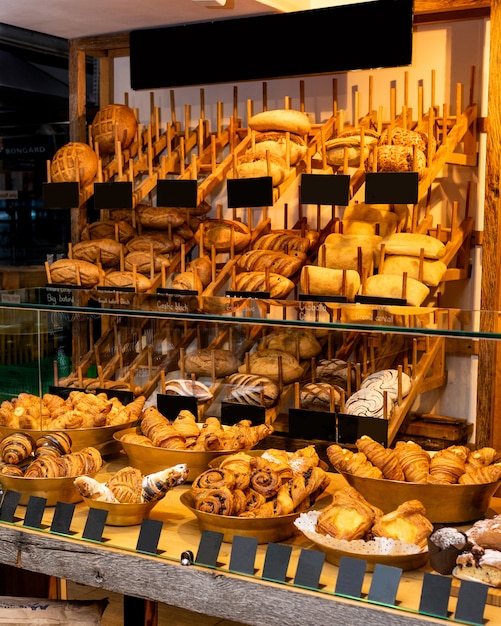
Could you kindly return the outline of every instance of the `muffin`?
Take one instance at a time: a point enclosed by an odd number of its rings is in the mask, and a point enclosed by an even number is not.
[[[443,527],[436,530],[429,536],[428,541],[429,560],[431,566],[436,572],[446,575],[450,575],[455,567],[457,557],[464,551],[470,548],[470,544],[466,534],[452,527]]]

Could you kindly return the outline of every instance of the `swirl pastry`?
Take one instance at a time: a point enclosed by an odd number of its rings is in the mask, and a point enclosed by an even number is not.
[[[56,456],[60,456],[71,452],[72,441],[70,435],[62,431],[46,433],[37,439],[35,443],[35,456],[38,456],[46,454],[50,454]]]
[[[385,410],[385,395],[377,389],[373,388],[361,388],[355,392],[346,400],[344,412],[347,414],[354,415],[372,417],[382,419],[389,419],[393,413],[394,401],[388,393],[386,396],[386,413]]]
[[[279,388],[277,383],[268,377],[255,374],[235,373],[226,378],[231,387],[229,387],[229,398],[234,401],[243,404],[247,404],[255,406],[262,406],[269,408],[275,405],[279,396]]]
[[[141,485],[142,489],[141,497],[141,501],[148,502],[159,500],[170,490],[176,486],[183,484],[189,476],[189,470],[187,464],[178,464],[176,465],[145,476],[142,479]]]
[[[215,489],[199,490],[192,491],[195,509],[202,512],[227,516],[232,515],[233,508],[233,493],[227,486]]]
[[[382,392],[386,391],[392,398],[395,402],[398,398],[399,383],[401,387],[401,396],[404,397],[408,394],[411,388],[411,379],[409,375],[403,372],[399,373],[397,369],[387,369],[375,372],[366,377],[361,384],[361,388],[368,389],[373,388]]]
[[[371,463],[380,469],[383,473],[383,477],[392,480],[405,481],[405,476],[400,464],[397,455],[393,449],[387,448],[366,435],[364,435],[356,441],[356,446],[359,451],[365,454]]]
[[[279,474],[274,470],[272,465],[261,457],[256,457],[251,459],[251,464],[250,484],[251,488],[268,499],[275,496],[282,484]]]
[[[223,487],[227,487],[229,489],[233,489],[236,481],[234,473],[230,470],[226,468],[217,467],[206,470],[197,476],[192,483],[192,491],[200,490],[215,489]]]
[[[3,438],[0,443],[0,456],[5,463],[17,465],[28,459],[35,449],[35,443],[33,439],[29,434],[21,432],[17,432],[8,435]]]
[[[168,395],[195,397],[199,403],[206,402],[212,400],[213,395],[209,388],[203,383],[197,380],[185,379],[175,379],[168,381],[165,387],[164,393]]]

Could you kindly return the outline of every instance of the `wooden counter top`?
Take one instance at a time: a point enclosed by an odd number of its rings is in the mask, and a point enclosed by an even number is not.
[[[89,586],[188,609],[200,613],[253,625],[288,626],[330,623],[334,618],[353,625],[381,624],[382,612],[387,625],[443,623],[443,619],[429,617],[418,613],[424,571],[433,572],[428,566],[416,571],[403,572],[398,589],[396,604],[398,609],[376,605],[366,600],[373,575],[366,573],[360,601],[333,595],[339,568],[325,561],[322,569],[319,592],[295,586],[292,582],[277,584],[263,580],[261,576],[267,544],[258,546],[255,564],[255,576],[236,575],[229,571],[232,543],[222,543],[217,568],[180,565],[181,552],[189,550],[196,556],[201,537],[197,519],[178,499],[190,485],[182,485],[170,491],[153,510],[150,517],[162,521],[162,530],[158,546],[158,556],[135,552],[141,526],[123,527],[105,526],[102,543],[81,539],[89,509],[82,503],[76,505],[69,535],[59,535],[49,531],[55,507],[46,508],[42,522],[42,530],[27,528],[23,523],[26,507],[18,506],[14,523],[0,523],[0,563],[69,580]],[[301,549],[316,549],[314,545],[299,533],[285,542],[293,547],[287,575],[290,582],[294,577]],[[501,621],[501,613],[498,590],[491,590],[484,614],[485,620]],[[120,457],[106,464],[99,477],[102,481],[124,461]],[[454,614],[457,591],[460,581],[454,580],[449,605],[450,615]],[[329,493],[346,484],[340,475],[333,473]],[[493,498],[493,512],[501,510],[501,499]]]

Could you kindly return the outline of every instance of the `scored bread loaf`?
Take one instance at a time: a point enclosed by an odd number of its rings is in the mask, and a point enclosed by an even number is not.
[[[231,350],[223,349],[216,349],[202,348],[186,353],[184,360],[180,359],[178,365],[184,368],[187,374],[206,377],[211,376],[213,372],[216,378],[227,376],[236,372],[241,362],[234,354]]]
[[[192,271],[184,271],[176,274],[171,283],[170,287],[173,289],[180,290],[195,291],[200,295],[203,290],[203,284],[199,276],[196,272]]]
[[[99,283],[100,277],[99,268],[94,264],[84,260],[76,259],[61,259],[52,263],[49,268],[51,282],[58,284],[66,284],[77,285],[85,287],[93,287]]]
[[[126,243],[126,248],[128,252],[137,251],[143,251],[152,252],[159,254],[166,254],[180,248],[181,243],[173,233],[171,238],[165,230],[165,234],[161,234],[157,232],[135,236]]]
[[[186,212],[175,207],[151,206],[143,204],[138,204],[136,209],[138,220],[142,226],[153,229],[166,230],[170,227],[173,228],[179,227],[186,221]]]
[[[251,178],[271,177],[272,181],[272,186],[276,187],[283,183],[289,174],[289,169],[285,160],[281,157],[274,154],[252,151],[249,150],[238,159],[236,170],[232,174],[234,178],[248,179]]]
[[[113,267],[119,265],[123,248],[122,244],[111,238],[103,238],[101,239],[87,240],[76,243],[72,248],[72,255],[74,259],[84,260],[93,263],[101,263],[102,267]]]
[[[212,279],[212,263],[211,259],[207,256],[203,256],[194,259],[187,264],[186,270],[197,274],[201,281],[204,288],[209,285]]]
[[[384,239],[383,243],[387,254],[395,254],[415,256],[419,257],[422,249],[425,258],[436,259],[441,259],[445,253],[445,244],[438,239],[429,235],[414,233],[401,232],[392,234]]]
[[[290,132],[301,136],[307,134],[311,128],[311,123],[307,114],[301,111],[290,109],[274,109],[265,111],[253,115],[248,119],[248,124],[251,129],[259,132],[274,131]]]
[[[51,180],[56,183],[63,182],[78,182],[83,186],[91,183],[97,174],[98,166],[98,159],[96,154],[89,145],[82,142],[69,142],[57,150],[51,161],[50,168]]]
[[[377,274],[367,278],[365,283],[361,288],[360,293],[371,297],[380,298],[386,298],[405,299],[410,306],[421,306],[428,295],[430,291],[426,285],[419,281],[408,277],[404,285],[403,276],[387,274]]]
[[[403,275],[403,273],[407,273],[408,277],[419,280],[420,276],[420,259],[414,256],[396,255],[390,255],[385,258],[382,269],[381,267],[380,273],[387,274]],[[428,286],[438,286],[447,271],[447,267],[441,260],[423,259],[422,270],[422,282]]]
[[[344,166],[345,154],[348,161],[348,165],[352,167],[360,166],[361,158],[363,163],[368,156],[372,148],[378,141],[379,136],[377,132],[370,129],[352,129],[341,133],[335,138],[330,140],[325,143],[326,159],[328,164],[335,166]]]
[[[133,109],[123,104],[109,104],[99,109],[93,119],[91,128],[94,141],[98,143],[100,152],[104,154],[113,154],[115,151],[115,142],[119,141],[122,149],[128,148],[134,140],[137,130],[137,120]]]
[[[118,221],[108,220],[101,220],[86,225],[82,231],[82,240],[107,238],[114,239],[122,243],[126,243],[135,236],[138,235],[136,231],[132,226],[132,225],[123,220]]]
[[[278,299],[286,298],[294,289],[294,282],[285,276],[273,272],[255,271],[249,271],[238,274],[235,279],[235,290],[239,291],[260,292],[264,292],[269,291],[271,298]]]
[[[277,349],[263,349],[247,354],[246,362],[238,367],[238,372],[248,374],[248,373],[268,377],[275,381],[279,379],[281,373],[283,383],[288,384],[300,379],[304,375],[304,370],[294,355],[286,351]]]
[[[305,329],[281,329],[283,330],[273,331],[264,336],[259,344],[258,349],[278,349],[287,351],[295,355],[300,359],[309,359],[318,355],[322,351],[322,346],[317,339],[313,332]]]
[[[235,251],[241,251],[251,242],[251,235],[249,227],[239,220],[211,219],[203,221],[203,228],[200,228],[195,234],[195,239],[199,246],[202,242],[204,247],[209,250],[214,247],[216,251],[221,252],[230,251],[232,240]],[[203,232],[203,237],[200,233]]]
[[[129,271],[126,270],[122,271],[113,271],[106,274],[104,278],[104,287],[133,288],[136,292],[144,293],[152,288],[152,284],[149,278],[139,272]]]
[[[268,132],[266,133],[256,133],[253,139],[254,143],[253,151],[257,154],[266,155],[267,151],[271,155],[281,157],[287,164],[287,158],[290,165],[294,165],[306,156],[307,152],[307,146],[303,139],[298,135],[292,133],[278,132]]]
[[[170,265],[170,260],[166,256],[149,252],[144,250],[137,250],[135,251],[128,252],[124,258],[124,269],[127,271],[133,271],[135,266],[137,272],[148,275],[154,272],[161,272],[162,266],[169,267]]]
[[[301,252],[292,250],[290,254],[279,250],[252,249],[254,250],[244,251],[237,261],[237,266],[242,269],[250,271],[264,271],[268,268],[273,272],[288,277],[294,275],[302,266],[306,258],[306,254]]]
[[[239,403],[260,406],[271,407],[275,405],[279,396],[279,388],[276,382],[270,378],[265,376],[245,373],[235,373],[227,377],[227,382],[230,384],[228,393],[231,400]]]
[[[261,236],[253,243],[252,248],[257,249],[291,251],[297,251],[305,253],[309,250],[312,244],[311,239],[307,236],[302,236],[299,232],[272,231]]]
[[[300,282],[301,289],[304,294],[319,295],[345,296],[348,300],[352,301],[359,290],[361,285],[360,274],[354,270],[348,270],[334,269],[312,265],[306,265],[301,269]]]

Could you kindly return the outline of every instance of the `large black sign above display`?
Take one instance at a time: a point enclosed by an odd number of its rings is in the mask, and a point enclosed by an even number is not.
[[[353,70],[411,65],[412,49],[413,0],[374,0],[369,2],[293,12],[135,30],[130,33],[130,72],[132,89],[136,90],[259,80],[284,77],[316,75]],[[175,59],[160,66],[151,60],[164,58],[166,49],[184,51],[201,62],[187,64]],[[391,29],[391,36],[383,35],[388,32],[389,19],[399,27]],[[207,51],[214,47],[215,58],[207,58]],[[240,54],[243,62],[227,62],[231,58],[238,58]],[[359,42],[371,42],[370,51]],[[295,50],[293,57],[286,51]],[[251,46],[250,41],[259,42]]]

